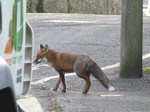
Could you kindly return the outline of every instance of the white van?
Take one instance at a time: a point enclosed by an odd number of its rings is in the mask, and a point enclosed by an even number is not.
[[[32,66],[33,46],[33,41],[34,41],[33,37],[33,33],[32,29],[28,23],[26,19],[26,0],[0,0],[0,90],[5,89],[5,85],[12,87],[14,92],[14,96],[16,100],[20,98],[23,95],[27,94],[28,91],[30,87],[32,76]],[[12,81],[12,84],[7,84]],[[7,68],[6,70],[3,68]],[[7,71],[11,70],[10,71],[10,72]],[[8,63],[6,64],[3,63]]]

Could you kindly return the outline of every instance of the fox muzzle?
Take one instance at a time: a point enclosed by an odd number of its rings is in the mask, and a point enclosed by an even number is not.
[[[32,63],[35,64],[39,64],[41,61],[41,59],[37,59]]]

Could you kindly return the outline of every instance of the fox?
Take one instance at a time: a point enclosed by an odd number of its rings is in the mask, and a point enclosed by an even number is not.
[[[53,68],[59,73],[59,77],[57,82],[56,85],[53,90],[56,92],[62,82],[63,86],[62,92],[66,92],[66,86],[65,77],[65,73],[68,73],[75,72],[79,77],[84,79],[85,81],[85,87],[82,93],[85,94],[87,94],[91,85],[90,77],[91,73],[98,81],[100,81],[103,86],[110,91],[114,91],[115,89],[115,88],[110,81],[106,75],[101,69],[98,65],[89,55],[80,53],[70,53],[60,52],[50,49],[47,44],[44,47],[41,43],[40,46],[40,48],[36,56],[36,59],[32,62],[35,64],[39,64],[44,58],[46,59],[48,63],[50,63]]]

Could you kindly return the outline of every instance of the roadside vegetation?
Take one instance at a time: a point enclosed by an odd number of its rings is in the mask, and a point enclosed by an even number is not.
[[[144,67],[143,70],[143,72],[150,73],[150,67]]]

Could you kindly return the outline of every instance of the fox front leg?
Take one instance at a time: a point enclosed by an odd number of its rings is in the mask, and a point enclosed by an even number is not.
[[[63,85],[63,89],[62,92],[66,92],[66,85],[64,73],[61,71],[60,73],[59,71],[60,79]]]
[[[57,91],[57,89],[58,89],[61,82],[61,80],[59,76],[58,82],[56,84],[55,88],[52,90]]]

